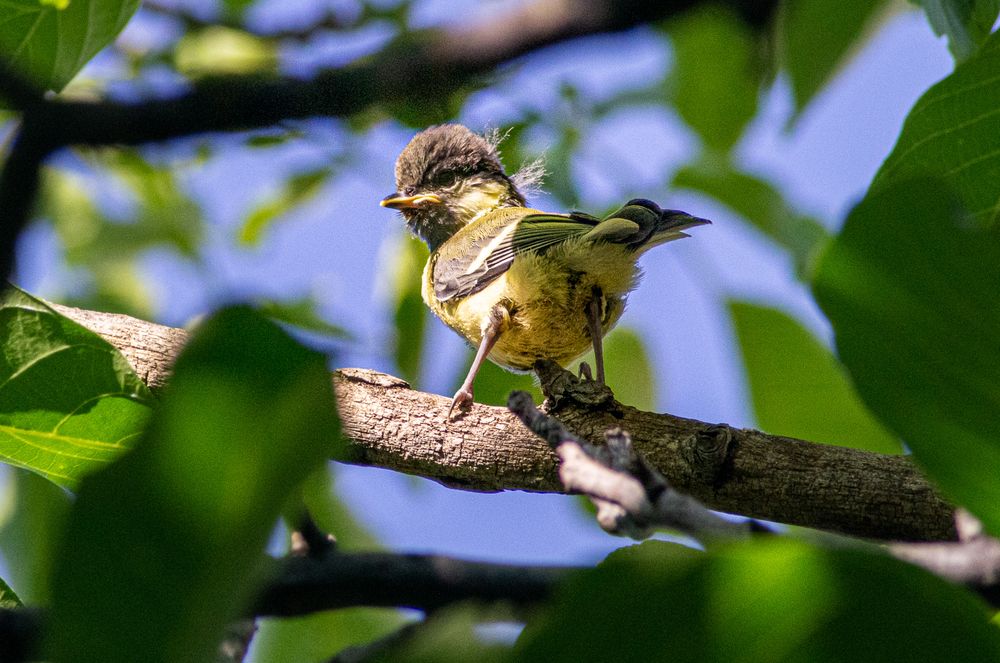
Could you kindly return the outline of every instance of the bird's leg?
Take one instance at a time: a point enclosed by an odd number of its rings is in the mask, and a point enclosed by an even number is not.
[[[601,384],[605,384],[605,378],[602,341],[603,337],[602,330],[602,323],[604,304],[603,290],[595,286],[593,290],[593,297],[588,304],[586,310],[586,316],[594,350],[597,381]]]
[[[482,364],[494,346],[509,319],[509,311],[502,305],[495,305],[492,310],[486,325],[483,331],[482,338],[475,357],[464,382],[454,396],[448,412],[447,419],[451,418],[452,413],[456,406],[462,407],[473,404],[473,382]]]

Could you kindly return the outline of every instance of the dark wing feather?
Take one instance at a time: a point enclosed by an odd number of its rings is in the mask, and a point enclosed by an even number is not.
[[[517,219],[518,208],[511,208],[510,212],[499,210],[493,214],[507,213],[514,217],[509,223],[496,223],[496,232],[477,241],[468,243],[460,253],[446,256],[447,250],[438,257],[433,273],[435,295],[440,302],[470,295],[480,291],[508,270],[517,256],[528,253],[542,253],[551,247],[589,232],[599,223],[599,219],[578,213],[568,215],[539,213],[525,215]],[[490,249],[487,256],[482,255],[496,237],[506,231],[505,238]],[[508,230],[515,223],[515,228]]]

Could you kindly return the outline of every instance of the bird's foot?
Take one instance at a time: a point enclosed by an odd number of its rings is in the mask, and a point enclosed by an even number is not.
[[[584,379],[588,381],[594,381],[592,370],[587,362],[581,362],[579,367],[578,376],[579,379]]]
[[[463,385],[456,393],[453,398],[452,402],[447,414],[446,419],[450,421],[452,414],[456,407],[460,409],[465,409],[472,406],[474,397],[472,387]]]

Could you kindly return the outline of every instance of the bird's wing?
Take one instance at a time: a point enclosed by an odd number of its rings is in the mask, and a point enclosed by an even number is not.
[[[597,218],[580,213],[564,214],[539,213],[523,208],[503,208],[491,213],[459,233],[443,247],[434,267],[433,279],[435,295],[440,302],[470,295],[481,290],[509,269],[518,254],[540,253],[571,238],[585,235],[603,223]],[[487,232],[477,232],[481,223]]]

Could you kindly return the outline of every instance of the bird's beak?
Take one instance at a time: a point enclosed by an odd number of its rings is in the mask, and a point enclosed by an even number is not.
[[[394,209],[411,209],[418,208],[426,204],[439,204],[443,202],[439,196],[432,194],[422,194],[411,196],[402,196],[397,193],[394,193],[381,200],[380,206]]]

